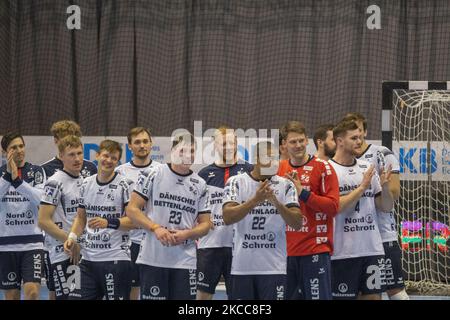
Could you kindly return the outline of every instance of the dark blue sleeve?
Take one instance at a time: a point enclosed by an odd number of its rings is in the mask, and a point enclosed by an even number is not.
[[[94,163],[90,161],[86,161],[87,167],[91,175],[93,175],[97,174],[97,168]]]
[[[208,166],[203,168],[198,172],[198,174],[202,179],[206,181],[206,180],[208,173],[209,169],[208,171]]]

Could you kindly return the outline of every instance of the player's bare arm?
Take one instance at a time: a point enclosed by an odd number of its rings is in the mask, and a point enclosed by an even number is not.
[[[7,156],[7,172],[11,174],[11,177],[13,181],[18,177],[18,169],[16,164],[14,160],[14,156],[16,151],[13,149],[12,149],[8,151]]]
[[[377,209],[384,212],[389,212],[392,210],[394,203],[394,199],[390,190],[391,172],[390,167],[386,169],[388,170],[381,169],[380,178],[380,182],[382,189],[381,194],[382,195],[375,198],[375,204]]]
[[[142,210],[146,203],[146,200],[141,196],[135,192],[133,192],[130,197],[130,201],[126,209],[127,216],[135,226],[140,227],[149,231],[154,232],[158,240],[164,245],[172,245],[176,243],[174,236],[165,228],[155,223],[149,218],[145,214]]]
[[[80,260],[80,252],[81,248],[77,242],[77,238],[81,235],[85,228],[87,219],[86,216],[86,211],[82,208],[77,208],[77,215],[75,218],[71,228],[71,232],[69,234],[67,239],[64,243],[64,249],[66,253],[70,256],[70,259],[73,264],[77,264]]]
[[[88,226],[93,229],[100,228],[98,229],[103,229],[108,228],[108,220],[104,218],[99,217],[95,217],[88,222]],[[116,229],[123,231],[129,231],[137,228],[133,223],[129,217],[126,216],[119,219],[119,227]]]
[[[260,184],[253,197],[247,201],[241,204],[235,202],[231,202],[227,203],[223,206],[223,219],[225,224],[228,225],[235,223],[243,219],[247,214],[251,210],[255,207],[261,202],[267,199],[269,192],[269,180],[265,180],[264,182],[260,182]]]
[[[400,195],[400,177],[399,173],[391,171],[390,179],[389,184],[389,189],[393,197],[394,201],[398,200]]]
[[[172,230],[171,232],[175,239],[175,245],[181,244],[187,240],[195,240],[207,234],[211,228],[212,223],[210,217],[210,213],[203,213],[198,216],[197,220],[198,224],[194,228],[190,229],[180,230]]]
[[[302,222],[303,220],[301,211],[299,207],[291,207],[289,208],[278,200],[272,190],[270,190],[269,194],[268,199],[277,209],[280,214],[286,223],[287,224],[291,227],[296,230],[299,230],[302,226]]]
[[[66,241],[68,233],[61,229],[55,224],[53,220],[53,216],[55,212],[56,207],[52,205],[41,204],[39,208],[38,217],[38,225],[41,229],[54,238],[62,242]]]

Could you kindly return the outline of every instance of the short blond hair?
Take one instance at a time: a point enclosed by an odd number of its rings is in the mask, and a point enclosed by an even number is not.
[[[81,138],[75,135],[69,135],[64,137],[58,142],[58,149],[60,153],[62,153],[68,148],[76,148],[82,146]]]
[[[61,139],[65,137],[70,135],[80,137],[82,136],[82,134],[80,126],[75,122],[71,120],[62,120],[56,122],[52,125],[50,130],[54,138]]]
[[[216,138],[220,135],[226,135],[228,133],[233,133],[235,136],[235,130],[230,127],[226,125],[222,125],[216,129],[214,133],[214,139],[218,139]]]

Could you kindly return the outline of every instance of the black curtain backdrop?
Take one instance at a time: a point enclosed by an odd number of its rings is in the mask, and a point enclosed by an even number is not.
[[[289,119],[303,121],[310,132],[322,123],[337,122],[347,111],[363,112],[369,120],[369,139],[381,139],[381,84],[383,80],[450,80],[450,0],[376,0],[314,0],[306,1],[270,0],[142,1],[84,0],[74,1],[52,0],[0,0],[0,134],[10,130],[18,130],[25,135],[48,135],[51,122],[67,118],[79,121],[85,135],[125,135],[131,126],[142,125],[150,127],[155,135],[170,135],[175,128],[193,129],[193,120],[202,120],[204,129],[224,124],[241,128],[276,128]],[[68,30],[66,8],[73,3],[81,7],[81,30]],[[381,30],[369,30],[365,23],[370,16],[365,9],[375,3],[381,8]]]

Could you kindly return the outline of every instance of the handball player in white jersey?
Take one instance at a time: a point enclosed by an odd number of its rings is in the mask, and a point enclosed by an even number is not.
[[[410,300],[405,288],[405,277],[401,260],[402,254],[398,239],[399,237],[398,228],[393,210],[389,212],[379,211],[377,215],[380,233],[382,238],[385,255],[383,263],[384,267],[384,273],[382,279],[382,284],[390,300]],[[394,200],[398,200],[400,193],[399,161],[391,150],[384,146],[372,144],[368,144],[365,139],[367,135],[367,121],[363,115],[355,112],[347,114],[344,119],[354,121],[362,133],[362,142],[358,157],[360,159],[365,160],[373,164],[378,172],[385,168],[391,172],[391,177],[389,183],[389,188],[393,196]]]
[[[78,238],[85,231],[85,241],[81,252],[82,256],[80,264],[81,286],[69,294],[71,299],[92,300],[104,299],[109,300],[129,300],[131,285],[131,262],[129,249],[130,243],[128,231],[134,227],[131,223],[122,225],[119,219],[124,215],[126,207],[129,201],[129,186],[131,182],[125,177],[116,172],[115,169],[122,155],[122,148],[118,142],[110,140],[104,140],[100,144],[96,157],[98,164],[98,173],[84,180],[80,192],[79,206],[76,218],[64,246],[65,251],[72,256],[72,251],[75,247]]]
[[[38,207],[45,181],[45,173],[42,168],[25,161],[25,143],[22,135],[16,132],[9,132],[2,137],[1,144],[2,151],[6,154],[7,163],[0,168],[0,287],[4,292],[5,300],[20,300],[22,283],[23,283],[24,300],[35,300],[39,299],[40,286],[43,268],[43,234],[37,225]]]
[[[54,283],[55,295],[57,300],[67,300],[70,292],[79,287],[79,267],[76,265],[79,254],[80,246],[77,244],[74,249],[74,262],[69,255],[65,253],[63,245],[67,238],[72,224],[76,216],[78,206],[79,194],[83,179],[80,173],[83,163],[83,147],[80,138],[76,136],[66,136],[58,142],[59,158],[63,163],[63,170],[58,170],[48,179],[44,188],[44,193],[40,202],[39,215],[39,226],[46,234],[49,246],[49,256],[51,265],[50,270],[51,270]]]
[[[128,146],[132,153],[132,160],[117,167],[115,170],[133,182],[130,186],[130,192],[132,191],[140,173],[147,169],[161,165],[159,162],[152,160],[150,156],[152,147],[152,139],[150,131],[143,127],[135,127],[130,130],[127,136]],[[131,252],[131,285],[130,300],[139,300],[139,288],[140,286],[138,265],[135,263],[139,252],[144,230],[140,229],[134,229],[129,232],[131,241],[130,254]]]
[[[358,151],[361,145],[361,134],[356,124],[352,121],[345,121],[338,124],[334,129],[333,134],[337,147],[336,154],[329,162],[335,170],[338,177],[340,194],[339,213],[335,218],[334,249],[332,257],[332,288],[333,299],[365,299],[376,300],[381,299],[382,262],[384,257],[384,251],[378,225],[377,210],[390,211],[393,206],[393,198],[388,186],[391,172],[383,172],[379,176],[373,165],[365,161],[357,159]]]
[[[256,164],[251,172],[231,177],[225,186],[223,204],[223,217],[225,224],[229,225],[233,224],[233,254],[231,272],[231,288],[230,297],[233,301],[237,299],[256,300],[285,300],[287,264],[286,233],[286,224],[297,231],[302,225],[302,217],[299,206],[296,188],[291,181],[276,175],[278,168],[278,149],[270,142],[261,142],[256,145]]]
[[[222,214],[222,204],[224,189],[226,183],[230,177],[247,172],[252,171],[252,165],[245,161],[237,158],[237,137],[235,131],[225,126],[217,128],[214,137],[214,149],[216,153],[216,158],[215,162],[204,168],[199,172],[199,176],[205,180],[208,186],[213,228],[207,235],[199,239],[197,254],[197,300],[208,300],[212,299],[217,285],[221,277],[224,278],[227,295],[229,296],[230,284],[230,277],[232,256],[233,232],[232,226],[228,226],[224,224]]]
[[[195,157],[195,144],[194,137],[190,134],[181,134],[174,137],[171,152],[171,162],[161,166],[145,170],[139,177],[127,209],[127,215],[135,225],[144,229],[144,236],[136,263],[140,264],[140,295],[142,300],[164,300],[168,299],[183,300],[196,299],[196,245],[195,240],[207,234],[211,227],[210,212],[206,182],[190,169]]]

